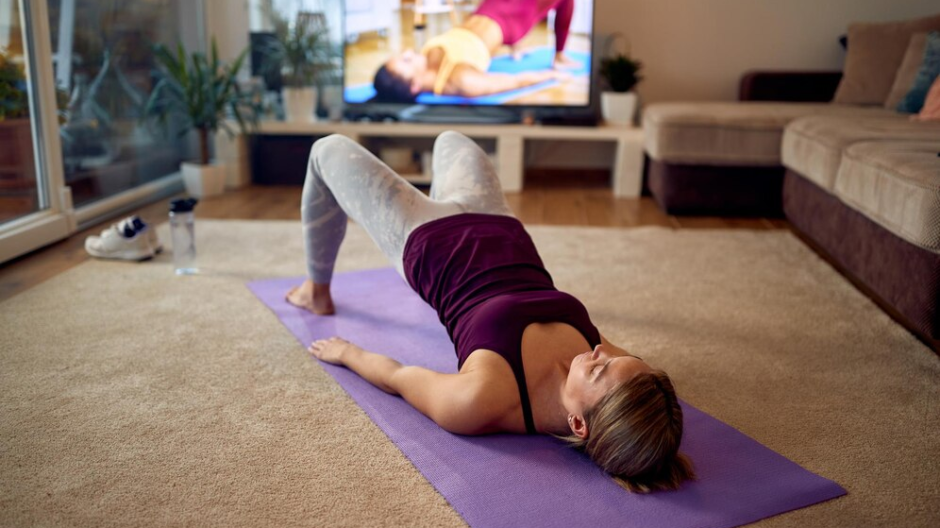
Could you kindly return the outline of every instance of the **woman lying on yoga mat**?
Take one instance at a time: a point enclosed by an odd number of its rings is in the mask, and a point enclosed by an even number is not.
[[[512,45],[520,40],[552,9],[556,9],[555,28],[556,52],[553,65],[558,68],[574,67],[580,64],[565,57],[563,52],[574,7],[574,0],[484,0],[477,10],[461,25],[430,39],[418,54],[409,49],[387,61],[374,76],[375,101],[411,103],[421,92],[432,92],[437,95],[453,95],[476,97],[509,91],[551,80],[561,80],[570,76],[554,70],[524,72],[516,74],[487,73],[493,55],[502,45]]]
[[[507,206],[490,159],[473,141],[455,132],[444,132],[434,144],[430,197],[425,196],[354,141],[337,134],[317,141],[312,150],[302,197],[302,212],[308,279],[287,293],[288,302],[324,316],[335,312],[329,288],[337,255],[346,230],[348,215],[365,229],[412,288],[437,311],[455,345],[459,373],[445,374],[414,366],[407,366],[336,337],[314,342],[308,351],[323,361],[348,367],[382,390],[401,397],[449,432],[471,435],[503,432],[552,434],[563,438],[577,449],[583,451],[627,489],[640,492],[674,488],[693,475],[689,462],[678,451],[683,429],[682,413],[668,375],[607,341],[593,325],[584,306],[571,295],[556,290],[529,235]]]

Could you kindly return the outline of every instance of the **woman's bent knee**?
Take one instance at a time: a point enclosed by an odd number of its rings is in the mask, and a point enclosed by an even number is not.
[[[330,135],[316,140],[311,148],[310,155],[310,160],[315,159],[320,153],[326,149],[332,150],[350,145],[359,145],[351,139],[340,134],[332,134]]]

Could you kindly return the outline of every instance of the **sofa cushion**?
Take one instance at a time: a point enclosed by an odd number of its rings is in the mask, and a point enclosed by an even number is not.
[[[916,142],[881,141],[855,143],[846,149],[836,178],[834,194],[846,204],[896,235],[918,246],[936,252],[940,251],[940,141]]]
[[[787,126],[783,138],[781,155],[783,164],[831,193],[842,158],[843,151],[852,144],[865,141],[934,141],[940,143],[940,123],[911,121],[907,115],[894,114],[889,116],[869,117],[812,116],[796,119]]]
[[[894,78],[909,44],[911,36],[916,33],[940,30],[940,14],[918,19],[884,23],[857,23],[849,26],[847,54],[843,70],[844,74],[832,102],[844,104],[858,104],[883,105],[890,92]]]
[[[932,83],[940,74],[940,31],[934,31],[927,35],[925,50],[922,63],[909,90],[896,109],[901,112],[918,113],[922,108],[924,101]]]
[[[913,119],[923,121],[940,121],[940,76],[934,82],[927,94],[924,105],[918,115],[911,118]]]
[[[885,108],[895,110],[910,90],[923,61],[927,38],[927,33],[916,33],[911,38],[907,50],[895,76],[893,84],[884,105]]]
[[[646,153],[654,160],[678,164],[729,165],[738,166],[780,166],[780,148],[783,129],[791,120],[808,115],[839,115],[892,116],[894,112],[881,108],[867,108],[826,103],[713,102],[696,103],[657,103],[646,108],[643,115],[643,124]]]

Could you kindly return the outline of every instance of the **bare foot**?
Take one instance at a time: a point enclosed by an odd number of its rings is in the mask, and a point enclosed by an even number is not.
[[[293,305],[307,310],[317,315],[331,315],[335,314],[335,308],[331,296],[329,284],[315,284],[307,278],[302,285],[292,288],[285,297],[286,301]]]
[[[553,68],[557,70],[570,70],[580,68],[583,64],[579,61],[567,57],[564,53],[560,52],[555,55],[553,63]]]

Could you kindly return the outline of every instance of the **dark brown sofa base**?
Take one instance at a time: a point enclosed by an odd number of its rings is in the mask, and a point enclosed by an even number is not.
[[[758,216],[782,217],[781,198],[784,167],[741,167],[674,164],[648,159],[647,185],[653,197],[662,210],[670,214],[696,214]]]
[[[787,170],[783,190],[783,208],[792,227],[805,241],[851,280],[861,290],[868,295],[886,311],[936,351],[940,351],[940,256],[910,243],[889,232],[796,172]]]

